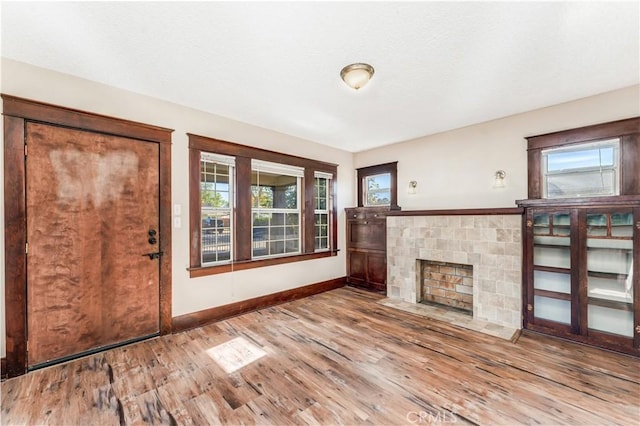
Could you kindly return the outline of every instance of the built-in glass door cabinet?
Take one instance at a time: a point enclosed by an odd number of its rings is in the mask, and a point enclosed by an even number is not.
[[[609,207],[527,208],[525,215],[525,328],[568,338],[590,344],[640,356],[640,263],[638,253],[640,249],[640,206],[621,206]]]

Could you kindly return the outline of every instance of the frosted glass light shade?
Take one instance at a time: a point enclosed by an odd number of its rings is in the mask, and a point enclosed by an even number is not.
[[[361,63],[356,63],[349,65],[345,66],[341,71],[340,75],[344,82],[353,89],[357,90],[367,84],[374,74],[374,70],[372,66],[367,64]]]
[[[503,188],[505,187],[505,183],[506,173],[504,170],[499,170],[495,172],[494,177],[494,183],[493,187],[496,188]]]

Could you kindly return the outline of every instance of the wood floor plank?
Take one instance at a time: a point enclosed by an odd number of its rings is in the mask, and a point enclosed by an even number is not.
[[[288,425],[381,424],[390,425],[452,423],[461,424],[521,424],[622,425],[637,424],[640,417],[640,361],[636,358],[539,335],[525,334],[514,343],[377,304],[382,296],[346,287],[183,332],[152,339],[32,372],[2,383],[1,424],[102,425],[158,424],[177,425],[233,424]],[[208,352],[236,338],[266,353],[262,357],[228,374]]]

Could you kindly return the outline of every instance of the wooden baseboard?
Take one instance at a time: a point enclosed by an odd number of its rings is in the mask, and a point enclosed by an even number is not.
[[[242,314],[283,303],[299,299],[327,291],[345,286],[346,282],[346,276],[313,284],[247,300],[178,316],[173,318],[172,325],[172,331],[175,333],[202,326]]]
[[[6,368],[6,357],[2,357],[1,359],[0,357],[0,377],[1,379],[5,379],[9,377],[8,376]]]

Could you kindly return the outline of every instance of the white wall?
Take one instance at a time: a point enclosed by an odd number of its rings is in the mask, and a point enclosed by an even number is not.
[[[173,316],[179,315],[344,276],[346,271],[344,228],[344,207],[350,206],[354,197],[353,154],[279,133],[156,99],[2,58],[2,93],[96,113],[174,129],[172,137],[172,203],[182,205],[182,229],[173,229]],[[339,239],[338,245],[341,250],[338,256],[191,279],[186,269],[189,263],[188,203],[188,143],[187,132],[338,164],[338,195],[337,199]],[[1,356],[5,356],[4,300],[1,302],[2,311],[0,323],[1,343]],[[2,257],[1,283],[0,293],[4,299],[4,261]],[[0,233],[4,242],[4,218],[0,219]]]
[[[403,210],[467,208],[515,207],[514,200],[527,198],[527,158],[525,137],[637,116],[640,116],[640,85],[586,98],[430,136],[420,138],[355,154],[355,168],[394,161],[398,161],[398,203]],[[506,170],[506,187],[502,189],[493,189],[493,175],[498,169]],[[414,196],[406,193],[411,179],[418,182],[417,192]]]

